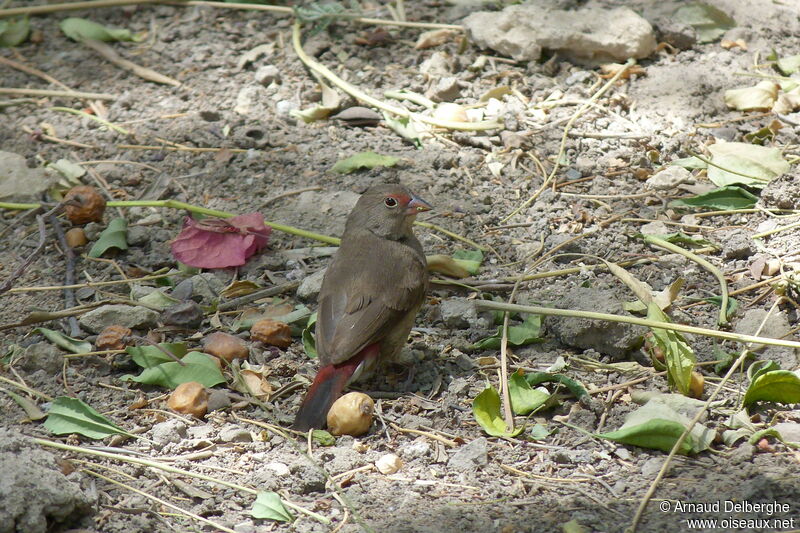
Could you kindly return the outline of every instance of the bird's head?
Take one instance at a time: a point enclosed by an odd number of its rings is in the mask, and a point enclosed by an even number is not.
[[[359,199],[347,220],[346,232],[350,229],[366,229],[381,237],[394,240],[399,240],[407,237],[413,233],[411,227],[417,214],[432,209],[428,203],[413,194],[404,186],[397,184],[381,184],[370,187]]]

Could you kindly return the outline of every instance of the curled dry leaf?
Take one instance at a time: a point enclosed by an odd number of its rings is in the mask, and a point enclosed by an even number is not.
[[[358,436],[367,432],[371,426],[373,418],[374,402],[368,395],[357,392],[350,392],[337,399],[331,407],[327,415],[327,424],[329,432],[335,435],[345,435]]]
[[[433,117],[440,120],[455,122],[468,122],[470,121],[465,108],[459,104],[453,103],[443,103],[434,108]]]
[[[250,330],[251,338],[265,344],[285,348],[289,346],[292,342],[291,333],[291,329],[288,324],[270,319],[263,319],[253,324]]]
[[[615,76],[625,65],[614,63],[600,65],[601,72],[600,77],[604,79],[609,79]],[[633,75],[646,75],[646,69],[638,65],[634,65],[630,67],[622,74],[621,79],[628,79]]]
[[[425,49],[441,45],[451,40],[457,32],[451,29],[439,29],[425,32],[420,35],[415,45],[415,49]]]
[[[251,369],[243,369],[240,374],[243,382],[241,391],[250,394],[259,399],[266,400],[272,392],[272,387],[269,382],[265,379],[264,375]]]
[[[95,187],[81,185],[74,187],[68,191],[64,198],[66,218],[73,224],[85,224],[91,222],[98,222],[102,220],[106,204],[106,200]]]
[[[267,244],[271,228],[264,225],[263,216],[259,213],[251,213],[227,219],[209,217],[198,221],[186,216],[182,232],[171,242],[171,251],[177,260],[189,266],[200,268],[224,268],[243,265],[250,257]]]
[[[187,382],[181,384],[173,391],[168,400],[168,407],[177,412],[184,414],[189,414],[198,418],[202,418],[206,413],[208,409],[208,395],[203,385],[197,382]]]
[[[742,111],[765,111],[771,109],[775,103],[778,95],[779,85],[772,81],[765,80],[752,87],[727,90],[724,97],[725,104],[730,108]]]
[[[120,325],[112,325],[105,328],[98,336],[95,342],[95,345],[98,350],[123,350],[128,344],[128,337],[133,334],[131,329]]]
[[[222,332],[215,332],[205,338],[203,342],[204,346],[204,352],[211,354],[228,363],[232,362],[235,359],[246,359],[250,356],[248,348],[242,339],[230,334]]]

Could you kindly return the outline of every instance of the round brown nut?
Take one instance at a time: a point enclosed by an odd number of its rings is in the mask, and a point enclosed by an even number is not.
[[[262,319],[251,326],[250,334],[252,339],[259,341],[265,344],[285,348],[289,346],[292,342],[291,333],[291,329],[288,324],[270,319]]]
[[[331,407],[327,415],[327,424],[329,432],[334,435],[346,435],[357,436],[367,433],[373,421],[374,402],[368,395],[358,392],[350,392],[337,399]]]
[[[96,188],[89,186],[76,186],[69,190],[64,198],[65,206],[65,212],[68,220],[74,224],[85,224],[91,222],[97,222],[101,221],[105,210],[106,202],[104,198]]]
[[[95,342],[95,345],[98,350],[123,350],[127,345],[127,337],[132,334],[132,330],[126,327],[118,325],[112,325],[105,328],[98,336]]]
[[[65,238],[67,245],[71,248],[75,248],[86,245],[88,241],[84,230],[82,229],[84,228],[76,227],[68,230],[65,234]]]
[[[173,391],[168,400],[168,407],[173,410],[180,413],[193,415],[198,418],[202,418],[207,412],[208,408],[208,394],[203,385],[197,382],[187,382],[181,384]]]
[[[204,351],[217,357],[229,363],[234,359],[247,359],[249,355],[249,349],[241,339],[233,335],[222,332],[215,332],[204,339]]]

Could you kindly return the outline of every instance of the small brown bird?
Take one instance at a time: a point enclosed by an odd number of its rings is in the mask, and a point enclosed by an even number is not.
[[[348,383],[357,379],[379,359],[384,360],[393,358],[406,342],[417,312],[423,301],[428,281],[426,260],[421,245],[413,233],[412,224],[417,214],[431,209],[430,205],[414,195],[402,185],[382,184],[373,186],[363,194],[348,217],[340,247],[326,272],[320,292],[316,331],[316,345],[319,357],[320,368],[297,413],[293,427],[301,431],[324,427],[328,411]]]

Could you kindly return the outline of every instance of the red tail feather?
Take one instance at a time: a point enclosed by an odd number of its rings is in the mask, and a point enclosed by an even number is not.
[[[318,429],[325,427],[327,419],[327,414],[331,406],[341,395],[344,388],[348,383],[362,361],[376,357],[379,353],[379,348],[376,343],[365,348],[358,354],[352,358],[340,364],[327,366],[320,368],[303,401],[295,418],[292,428],[299,431],[306,431],[311,428]]]

